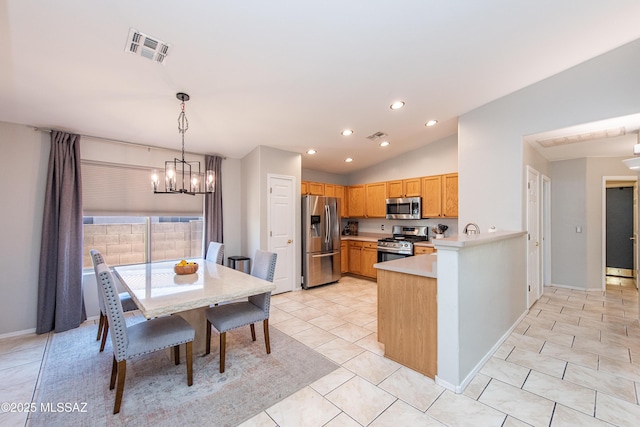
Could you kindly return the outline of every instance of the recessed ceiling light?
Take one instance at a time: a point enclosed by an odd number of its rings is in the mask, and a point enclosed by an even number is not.
[[[379,145],[382,147],[386,147],[386,146],[390,145],[390,142],[386,141],[382,141]]]
[[[310,149],[305,152],[310,155],[316,154],[316,150],[312,149]]]
[[[390,107],[392,110],[396,110],[400,109],[405,106],[405,102],[403,101],[394,101],[390,106]]]
[[[353,159],[349,157],[350,158],[346,158],[344,161],[348,163],[352,162],[353,160]]]
[[[425,126],[430,127],[435,125],[439,122],[436,120],[432,120],[434,119],[427,121],[425,124]]]
[[[353,134],[354,132],[354,131],[350,129],[346,129],[341,132],[341,135],[345,136],[349,136]]]

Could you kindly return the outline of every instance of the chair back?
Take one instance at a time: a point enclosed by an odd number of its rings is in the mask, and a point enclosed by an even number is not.
[[[268,281],[273,282],[277,258],[277,254],[261,250],[257,250],[252,264],[251,275]],[[248,297],[248,299],[251,303],[263,310],[267,318],[269,317],[270,301],[271,292],[261,294]]]
[[[97,269],[98,265],[102,264],[106,264],[102,255],[98,250],[92,249],[90,252],[91,257],[94,269],[96,280],[98,299],[99,306],[101,313],[106,315],[106,309],[104,299],[101,292],[100,287],[101,287]]]
[[[277,254],[270,252],[261,250],[257,250],[255,254],[254,260],[252,265],[251,274],[252,276],[257,277],[270,282],[273,282],[274,275],[276,266]]]
[[[106,313],[110,326],[109,331],[111,335],[113,351],[116,361],[125,360],[128,346],[128,337],[125,319],[119,295],[115,286],[114,277],[105,263],[98,265],[96,268],[100,286],[100,290],[106,306]]]
[[[207,251],[206,256],[206,260],[210,261],[214,261],[218,264],[223,264],[224,254],[224,244],[216,242],[210,242]]]

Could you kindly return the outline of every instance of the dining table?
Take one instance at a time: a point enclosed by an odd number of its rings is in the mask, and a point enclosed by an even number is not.
[[[143,315],[147,319],[168,315],[179,315],[189,322],[195,330],[193,349],[194,354],[204,354],[206,345],[206,321],[205,312],[208,307],[255,295],[272,291],[276,288],[273,283],[202,258],[186,260],[199,264],[196,273],[179,275],[174,272],[174,267],[179,261],[166,261],[113,267],[116,277],[129,293]]]

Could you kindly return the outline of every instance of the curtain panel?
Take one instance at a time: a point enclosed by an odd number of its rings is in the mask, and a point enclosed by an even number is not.
[[[82,196],[80,158],[80,136],[52,130],[51,137],[51,147],[48,168],[44,209],[39,269],[37,322],[36,333],[41,334],[51,331],[62,332],[79,326],[86,318],[82,289],[83,241],[82,212]]]
[[[221,173],[222,157],[206,155],[205,158],[206,170],[213,170],[215,174],[215,189],[214,194],[205,194],[204,219],[204,237],[203,242],[204,246],[203,253],[206,257],[206,251],[210,242],[216,242],[223,243],[223,216],[222,193]]]

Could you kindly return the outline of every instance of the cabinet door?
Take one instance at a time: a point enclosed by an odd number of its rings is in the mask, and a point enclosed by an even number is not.
[[[421,178],[415,178],[413,179],[407,179],[403,181],[404,193],[405,197],[417,197],[421,196]]]
[[[362,250],[362,258],[361,263],[362,271],[362,275],[372,278],[376,278],[377,274],[377,270],[373,266],[377,261],[377,248],[364,247]]]
[[[335,197],[339,198],[341,203],[341,209],[340,207],[341,212],[340,214],[342,218],[348,217],[348,201],[346,195],[346,189],[345,187],[340,185],[336,185],[335,188]]]
[[[443,217],[458,217],[458,174],[451,174],[443,175],[442,180],[442,189]]]
[[[422,218],[433,218],[440,217],[442,214],[441,193],[442,189],[442,177],[438,176],[422,177]]]
[[[308,193],[308,182],[304,181],[302,181],[301,184],[301,195],[307,195]]]
[[[400,180],[396,181],[391,181],[387,182],[387,197],[390,198],[396,198],[403,197],[404,193],[403,182]]]
[[[308,185],[309,193],[313,195],[323,196],[324,194],[324,184],[322,183],[312,182],[308,182]]]
[[[359,185],[355,186],[350,186],[347,188],[348,198],[348,217],[365,217],[365,202],[364,204],[365,196],[365,189],[364,185]]]
[[[365,216],[369,218],[384,218],[386,215],[386,182],[382,182],[378,183],[366,184],[365,191],[366,189],[366,199],[365,203],[366,209]]]
[[[349,247],[348,242],[344,241],[342,242],[341,243],[341,273],[345,273],[349,271]]]
[[[424,254],[430,254],[435,252],[435,249],[430,247],[415,246],[414,249],[414,253],[415,255]]]
[[[335,197],[336,195],[335,190],[336,186],[333,184],[324,184],[324,195],[328,197]]]
[[[361,274],[361,252],[362,248],[360,242],[349,242],[349,256],[348,254],[349,261],[349,272],[357,274]]]

